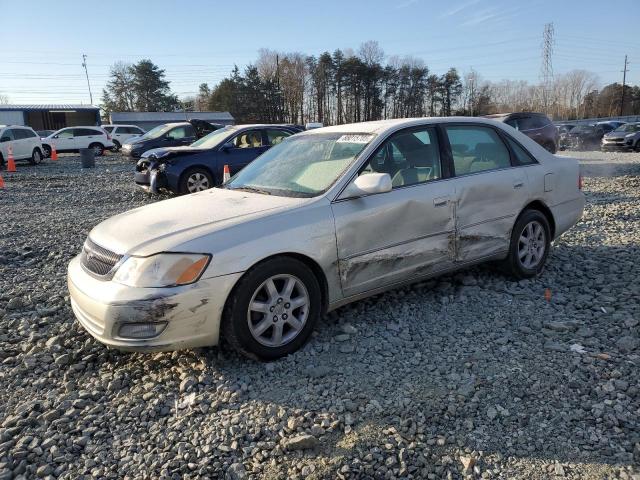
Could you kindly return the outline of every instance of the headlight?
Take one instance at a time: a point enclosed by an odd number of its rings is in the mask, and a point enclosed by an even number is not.
[[[166,287],[184,285],[196,282],[209,264],[210,256],[201,254],[163,253],[147,257],[129,257],[118,269],[113,278],[114,281],[133,287]]]
[[[626,135],[625,134],[625,138],[630,138],[634,136],[635,134],[636,133],[631,133]]]

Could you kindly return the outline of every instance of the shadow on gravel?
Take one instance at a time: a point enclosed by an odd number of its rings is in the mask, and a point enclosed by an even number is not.
[[[635,175],[640,175],[640,163],[636,162],[608,162],[604,161],[600,162],[591,160],[591,161],[581,163],[581,172],[583,176],[590,177],[613,177]]]

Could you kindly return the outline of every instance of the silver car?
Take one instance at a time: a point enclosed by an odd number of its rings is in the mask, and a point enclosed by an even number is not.
[[[91,231],[80,254],[69,264],[68,279],[72,307],[80,323],[100,342],[125,350],[167,350],[216,345],[222,337],[239,351],[254,358],[274,359],[295,351],[305,343],[319,319],[329,310],[397,286],[490,260],[502,262],[518,280],[541,273],[553,241],[578,221],[585,207],[577,160],[554,156],[530,139],[505,124],[485,119],[452,117],[380,121],[321,128],[291,136],[256,159],[222,187],[168,200],[129,211],[104,221]]]
[[[603,151],[610,150],[631,150],[640,151],[640,123],[636,122],[637,123],[629,123],[621,125],[614,130],[604,135],[601,144],[601,148]]]

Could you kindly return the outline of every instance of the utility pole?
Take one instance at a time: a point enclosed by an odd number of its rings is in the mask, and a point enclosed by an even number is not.
[[[552,59],[554,40],[554,27],[553,23],[549,23],[544,26],[542,49],[542,62],[541,69],[542,91],[542,99],[544,111],[547,115],[549,112],[549,107],[551,92],[550,92],[553,79],[553,72]]]
[[[623,111],[625,94],[626,74],[628,69],[627,68],[628,63],[627,59],[627,55],[625,55],[623,74],[622,90],[621,95],[620,110],[619,115],[621,116],[623,115]]]
[[[86,61],[87,55],[83,53],[82,58],[83,56],[83,61],[82,66],[84,67],[86,76],[87,82],[90,98],[90,104],[93,105],[93,103],[91,89],[88,74]]]

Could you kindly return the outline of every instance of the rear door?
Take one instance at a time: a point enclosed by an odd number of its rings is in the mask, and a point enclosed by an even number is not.
[[[14,140],[11,144],[12,145],[13,155],[15,159],[23,159],[30,155],[31,152],[27,153],[29,142],[25,129],[19,128],[13,128],[11,129]]]
[[[105,141],[104,134],[100,131],[94,129],[86,128],[74,128],[75,149],[85,148],[89,148],[92,143],[100,143],[104,146]]]
[[[528,200],[528,181],[524,169],[513,167],[510,152],[499,133],[491,126],[467,124],[446,124],[442,127],[451,148],[453,162],[456,204],[455,209],[455,258],[457,262],[463,263],[497,255],[507,251],[509,247],[511,230],[517,216]]]

